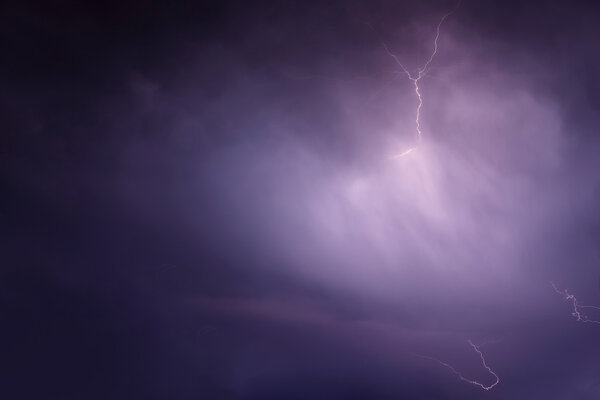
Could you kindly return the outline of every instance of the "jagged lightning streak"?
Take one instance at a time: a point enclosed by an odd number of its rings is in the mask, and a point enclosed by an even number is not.
[[[451,365],[438,359],[432,357],[426,356],[419,356],[421,357],[432,360],[437,362],[441,365],[449,369],[463,381],[479,387],[484,390],[488,391],[494,388],[500,381],[498,376],[491,368],[487,363],[483,354],[478,346],[474,344],[471,340],[468,340],[469,345],[477,352],[481,360],[483,366],[494,378],[494,382],[488,385],[486,385],[480,382],[466,378],[457,370]]]
[[[581,309],[593,309],[600,310],[600,307],[596,306],[580,305],[576,297],[572,294],[568,293],[568,290],[566,289],[562,291],[558,289],[554,283],[551,283],[554,290],[559,294],[565,297],[566,300],[571,302],[573,307],[572,315],[576,320],[580,322],[587,323],[600,324],[600,321],[591,319],[583,313]]]
[[[417,68],[416,75],[411,73],[403,64],[397,55],[390,50],[386,43],[382,40],[382,45],[389,56],[392,57],[401,70],[412,82],[414,86],[414,90],[418,100],[418,104],[416,110],[416,115],[415,120],[417,136],[417,142],[414,146],[399,154],[392,156],[391,159],[396,159],[404,156],[412,152],[417,148],[421,141],[422,135],[420,116],[423,103],[423,98],[420,91],[419,82],[427,73],[429,66],[436,56],[438,49],[438,44],[440,33],[440,29],[445,20],[457,10],[461,2],[459,1],[453,10],[442,16],[436,28],[433,50],[430,56],[422,67]]]

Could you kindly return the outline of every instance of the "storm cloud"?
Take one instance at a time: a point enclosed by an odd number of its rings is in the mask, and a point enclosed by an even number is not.
[[[392,157],[416,145],[416,97],[413,84],[386,51],[382,41],[413,72],[430,56],[437,23],[457,3],[450,1],[257,2],[229,2],[82,5],[61,3],[53,7],[15,1],[2,8],[2,34],[6,39],[0,97],[2,112],[3,247],[2,304],[6,317],[2,331],[4,392],[9,398],[47,398],[388,399],[593,399],[600,394],[598,326],[575,320],[571,303],[553,290],[552,283],[575,294],[582,304],[600,305],[598,278],[598,99],[597,9],[583,3],[464,1],[441,25],[438,51],[420,85],[423,101],[420,117],[422,138],[415,150],[400,159]],[[489,385],[494,381],[467,340],[476,344],[501,382],[489,392],[463,381],[436,360],[447,363],[468,378]]]

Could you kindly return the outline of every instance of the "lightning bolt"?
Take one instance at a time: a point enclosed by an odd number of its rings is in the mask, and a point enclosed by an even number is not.
[[[435,358],[427,356],[420,356],[420,357],[435,361],[441,365],[449,369],[463,381],[473,385],[477,386],[486,391],[493,389],[500,381],[498,376],[491,368],[487,363],[483,354],[478,346],[474,344],[471,340],[466,341],[478,354],[481,360],[482,365],[494,378],[494,382],[488,385],[465,377],[457,370],[451,365],[445,362]]]
[[[576,321],[587,323],[600,324],[600,321],[591,319],[583,313],[582,309],[591,309],[600,310],[600,307],[596,306],[580,305],[577,299],[574,295],[569,293],[567,289],[565,289],[562,291],[557,288],[555,284],[551,282],[553,289],[559,294],[565,297],[566,300],[572,302],[573,309],[572,316],[575,317]]]
[[[394,60],[401,70],[413,84],[415,93],[417,97],[418,101],[415,120],[417,141],[416,145],[403,152],[391,157],[391,159],[398,159],[416,150],[421,141],[422,136],[421,123],[421,111],[423,104],[423,98],[419,86],[419,82],[426,74],[430,65],[436,56],[438,49],[438,44],[440,33],[440,29],[445,20],[457,10],[460,5],[461,1],[459,1],[453,10],[443,15],[436,27],[436,32],[433,44],[433,51],[425,63],[416,70],[416,74],[411,73],[403,64],[400,59],[389,47],[383,40],[381,42],[383,47],[389,56]]]

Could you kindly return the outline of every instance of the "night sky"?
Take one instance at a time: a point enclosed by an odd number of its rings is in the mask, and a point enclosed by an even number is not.
[[[600,307],[600,292],[600,7],[574,1],[462,0],[389,0],[275,1],[33,2],[12,0],[0,5],[0,223],[2,228],[0,282],[0,399],[69,399],[416,400],[455,399],[555,400],[600,398]],[[413,83],[399,65],[414,75],[433,53],[437,23],[454,8],[440,27],[437,51],[418,85],[423,102],[419,116],[421,140],[416,131],[417,98]]]

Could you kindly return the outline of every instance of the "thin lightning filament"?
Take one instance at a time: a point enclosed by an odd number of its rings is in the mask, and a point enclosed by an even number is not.
[[[449,369],[463,381],[481,388],[486,391],[493,389],[500,381],[498,376],[491,368],[487,363],[483,354],[478,346],[474,344],[471,340],[467,340],[468,344],[477,352],[481,360],[482,365],[494,378],[494,382],[488,385],[465,377],[462,373],[457,370],[451,365],[438,359],[432,357],[426,356],[420,356],[437,362],[441,365]]]
[[[551,283],[554,290],[560,295],[564,296],[565,300],[570,301],[573,307],[572,316],[579,322],[596,324],[600,324],[599,320],[590,319],[584,312],[584,309],[591,309],[600,310],[600,307],[595,306],[581,305],[573,294],[570,294],[566,289],[562,291],[557,288],[554,283]]]
[[[382,41],[382,45],[389,56],[394,60],[401,70],[413,84],[415,93],[418,101],[415,118],[416,134],[416,144],[407,150],[391,157],[393,159],[400,158],[414,151],[418,147],[422,140],[421,117],[421,111],[423,104],[423,97],[420,89],[419,82],[426,74],[430,65],[436,56],[438,49],[438,43],[440,35],[440,29],[443,23],[448,17],[454,13],[460,4],[460,1],[453,10],[442,16],[436,28],[436,32],[433,45],[433,51],[425,63],[416,70],[416,75],[411,73],[403,64],[395,53],[388,47],[386,43]]]

